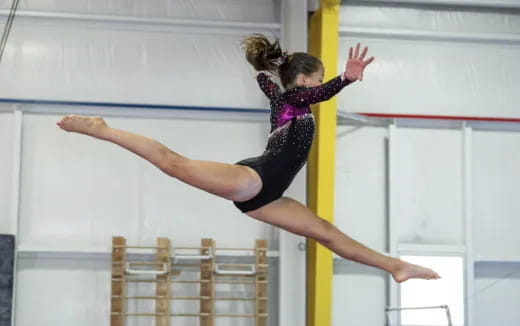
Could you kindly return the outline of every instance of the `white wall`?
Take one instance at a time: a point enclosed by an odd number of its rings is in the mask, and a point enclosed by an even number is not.
[[[107,294],[110,290],[110,261],[92,257],[88,260],[71,257],[48,257],[44,259],[21,258],[18,264],[19,271],[18,276],[19,288],[17,292],[19,298],[31,313],[17,313],[17,325],[56,325],[67,324],[104,325],[110,325],[110,298]],[[216,303],[216,313],[254,313],[251,302],[221,302]],[[253,297],[253,287],[249,285],[218,285],[216,289],[216,296],[227,296],[231,295]],[[140,284],[132,283],[127,286],[129,296],[155,296],[154,284]],[[171,306],[171,312],[176,313],[196,313],[199,306],[199,301],[175,301]],[[199,296],[200,294],[196,285],[172,284],[172,296]],[[150,300],[130,301],[127,307],[129,312],[146,312],[155,311],[154,303]],[[246,319],[216,318],[215,326],[254,326],[253,319]],[[147,317],[135,317],[126,319],[126,325],[130,326],[155,325],[153,318]],[[175,317],[171,324],[191,326],[199,325],[198,318],[180,317]],[[276,297],[269,305],[270,316],[268,325],[277,325]],[[184,271],[179,278],[193,280],[198,278],[198,274]],[[270,283],[277,286],[276,277],[271,274]],[[277,291],[270,285],[269,291]],[[39,293],[48,295],[33,295]]]
[[[475,247],[475,255],[478,262],[475,267],[475,278],[474,293],[471,294],[475,301],[476,325],[487,325],[492,322],[504,325],[516,325],[520,319],[520,315],[514,303],[519,301],[520,285],[520,242],[518,238],[517,231],[520,227],[518,216],[519,205],[517,196],[519,187],[520,175],[518,168],[520,161],[520,133],[487,132],[475,132],[472,139],[474,146],[472,154],[473,174],[473,213],[475,221],[474,235]]]
[[[354,237],[363,238],[365,243],[369,246],[380,251],[387,251],[386,216],[387,206],[386,202],[387,166],[387,130],[383,128],[361,128],[346,126],[339,126],[337,132],[336,180],[335,207],[336,225],[341,229],[345,230]],[[376,227],[367,229],[364,224],[358,224],[361,220]]]
[[[335,223],[341,230],[353,238],[378,251],[387,252],[387,204],[386,200],[387,168],[387,130],[383,128],[362,128],[343,126],[339,126],[337,132],[336,156]],[[384,310],[386,299],[385,293],[386,287],[386,275],[377,270],[342,260],[336,260],[334,269],[333,290],[333,325],[355,325],[364,326],[384,324]]]
[[[520,140],[518,131],[462,130],[453,126],[447,129],[399,127],[399,121],[397,127],[365,127],[339,126],[338,131],[336,172],[336,225],[352,237],[381,252],[389,252],[393,255],[406,254],[460,256],[466,259],[465,286],[467,325],[487,325],[492,320],[503,325],[511,325],[520,320],[512,302],[518,302],[518,276],[520,272],[519,244],[517,240],[518,218],[518,174]],[[392,281],[386,283],[388,275],[370,268],[337,259],[335,263],[333,320],[335,325],[361,325],[384,324],[384,307],[398,305],[399,287]],[[418,126],[428,121],[415,121]]]
[[[393,135],[394,139],[390,148],[393,164],[390,168],[390,182],[391,192],[396,195],[396,200],[391,202],[391,208],[396,231],[395,237],[399,244],[428,244],[463,245],[464,239],[462,211],[463,207],[462,194],[462,157],[461,132],[457,130],[438,130],[404,129],[398,128]]]
[[[122,1],[57,1],[21,2],[21,11],[17,16],[0,70],[0,98],[37,99],[244,108],[268,108],[240,51],[239,38],[250,32],[279,33],[279,0],[216,1],[174,0],[150,3]],[[24,112],[20,212],[20,245],[30,249],[107,250],[110,236],[116,231],[143,245],[162,232],[184,245],[212,233],[219,244],[244,245],[254,236],[267,236],[273,249],[277,246],[278,232],[239,215],[232,205],[168,179],[146,163],[109,144],[97,143],[85,138],[58,132],[53,123],[61,113],[90,110],[73,106],[64,109],[38,108],[40,113]],[[348,47],[359,40],[370,46],[370,54],[377,56],[361,83],[350,86],[340,94],[338,107],[341,111],[496,116],[516,116],[520,22],[516,12],[448,8],[420,9],[405,6],[365,5],[342,5],[340,58],[346,58]],[[517,248],[514,235],[516,202],[510,194],[515,192],[517,135],[474,133],[474,172],[472,179],[476,255],[485,260],[477,265],[474,283],[476,320],[480,326],[495,322],[506,326],[519,319],[508,303],[517,302]],[[456,198],[462,182],[455,168],[461,162],[460,139],[450,130],[401,130],[402,170],[442,167],[437,178],[420,170],[400,186],[408,197],[418,195],[409,188],[419,180],[436,186],[415,197],[419,204],[404,219],[399,239],[407,242],[461,244],[465,239]],[[389,251],[387,190],[389,173],[385,128],[338,128],[336,222],[346,233],[380,251]],[[67,320],[78,323],[74,316],[83,315],[86,324],[106,322],[107,265],[91,259],[70,264],[35,255],[20,263],[17,296],[19,325],[54,324],[61,317],[50,300],[43,302],[33,297],[34,289],[56,293],[57,298],[71,298],[76,304],[71,304]],[[91,112],[110,113],[109,122],[158,138],[189,156],[232,162],[262,150],[268,126],[256,119],[226,121],[212,114],[201,113],[191,117],[166,113],[119,114],[113,110],[93,108]],[[388,292],[385,274],[338,261],[334,281],[334,325],[362,325],[383,324]],[[0,147],[6,155],[0,162],[0,198],[1,229],[11,229],[3,217],[11,213],[12,113],[0,113]],[[301,173],[288,194],[304,201],[305,178]],[[505,242],[497,244],[486,231],[491,227],[499,229]],[[438,206],[427,199],[432,194],[443,196],[451,206]],[[221,225],[239,225],[248,232],[239,233],[221,230]],[[487,260],[512,259],[506,270]],[[502,212],[499,224],[485,212]],[[503,292],[505,306],[492,305]],[[492,169],[500,176],[492,179],[485,171]],[[449,233],[440,232],[443,226],[449,226]],[[4,0],[1,7],[7,8],[11,2]],[[209,146],[207,133],[216,145]],[[210,218],[218,210],[219,219]],[[417,215],[432,217],[417,220]],[[451,221],[445,212],[455,215]],[[77,179],[63,178],[72,174]]]
[[[75,324],[106,324],[108,319],[109,272],[108,257],[111,235],[124,235],[130,244],[151,245],[159,235],[170,237],[175,246],[198,245],[201,237],[213,237],[219,247],[252,247],[255,238],[267,238],[270,250],[277,252],[280,242],[278,230],[244,216],[230,203],[166,177],[149,164],[116,146],[60,131],[55,125],[57,118],[66,113],[102,114],[110,124],[155,138],[183,154],[193,158],[232,163],[249,156],[259,155],[264,149],[269,126],[267,114],[214,111],[193,112],[116,107],[119,102],[141,105],[160,104],[181,107],[268,109],[267,101],[256,85],[255,74],[243,58],[239,42],[244,35],[254,32],[281,35],[280,1],[276,0],[217,1],[174,0],[145,3],[141,1],[75,1],[22,1],[0,67],[0,98],[22,100],[73,101],[68,105],[22,104],[23,118],[20,188],[18,286],[16,290],[16,325],[54,325],[65,320]],[[7,154],[0,164],[2,230],[10,230],[11,203],[13,126],[12,105],[6,105],[10,112],[0,114],[0,147]],[[283,283],[285,289],[304,288],[302,277],[278,280],[278,263],[274,258],[270,271],[273,283],[269,288],[269,325],[277,324],[279,313],[278,284]],[[301,172],[287,194],[305,202],[305,172]],[[285,318],[304,318],[304,306],[292,307]],[[57,300],[48,300],[32,296],[36,288],[40,293],[53,293]],[[61,302],[69,305],[66,315],[54,308]],[[220,309],[245,307],[230,302],[218,305]],[[290,275],[291,269],[304,270],[304,265],[292,264],[285,272]],[[92,102],[101,104],[116,103],[115,107],[92,106]],[[220,320],[220,324],[233,325],[241,321]],[[10,1],[1,1],[3,9],[10,6]],[[0,15],[1,24],[5,23],[6,11]]]
[[[469,131],[469,143],[464,138],[461,123],[397,120],[397,126],[392,133],[392,149],[384,146],[389,132],[386,126],[339,127],[336,157],[336,180],[335,223],[348,234],[376,250],[398,254],[402,248],[423,250],[428,253],[439,250],[446,254],[461,255],[468,259],[468,282],[465,286],[469,325],[515,325],[520,319],[511,302],[518,302],[518,243],[515,231],[518,227],[518,206],[515,195],[518,191],[518,126],[496,124],[487,126],[475,124],[478,128]],[[349,47],[358,42],[369,46],[369,53],[377,59],[367,70],[364,81],[347,87],[338,97],[338,110],[350,112],[391,113],[434,115],[457,115],[518,118],[517,106],[520,65],[516,62],[520,54],[520,16],[517,9],[474,8],[475,2],[468,2],[465,7],[428,5],[437,1],[400,1],[398,5],[383,1],[342,2],[340,18],[340,42],[338,70],[342,71]],[[333,325],[384,325],[384,307],[399,304],[396,299],[399,289],[392,281],[385,283],[385,274],[339,260],[335,265]],[[504,1],[494,6],[516,6],[514,1]],[[482,128],[496,130],[483,132]]]
[[[33,258],[26,259],[18,259],[17,286],[16,296],[17,308],[15,313],[16,325],[54,325],[68,323],[90,325],[109,325],[110,307],[110,280],[111,274],[109,261],[95,259],[53,258],[43,258],[37,259]]]
[[[476,325],[480,326],[493,324],[502,325],[517,325],[520,318],[520,313],[518,310],[518,298],[520,291],[520,263],[480,263],[476,265],[475,284],[475,292],[473,295],[475,302],[475,315]]]
[[[144,4],[140,1],[124,2],[77,1],[22,2],[11,33],[0,68],[0,97],[105,102],[147,103],[198,106],[211,106],[257,108],[266,106],[263,96],[257,89],[252,71],[244,59],[240,46],[240,39],[250,32],[264,32],[270,34],[279,34],[278,2],[274,0],[252,1],[163,1]]]
[[[210,237],[216,240],[218,247],[254,247],[254,239],[260,238],[268,240],[270,250],[277,252],[279,244],[277,229],[243,215],[229,202],[190,187],[164,175],[149,163],[112,144],[61,131],[54,125],[59,116],[40,106],[29,107],[23,118],[23,131],[18,244],[22,258],[18,266],[17,307],[16,311],[17,325],[31,325],[37,321],[42,325],[53,325],[64,319],[78,324],[78,316],[89,315],[85,322],[107,322],[110,266],[108,260],[112,235],[126,236],[129,245],[153,245],[157,236],[169,237],[175,246],[198,246],[202,237]],[[132,114],[149,115],[145,119],[133,116],[114,116],[111,110],[107,122],[115,127],[126,129],[152,137],[188,157],[232,163],[245,157],[257,155],[263,151],[269,127],[265,119],[224,120],[209,112],[210,120],[198,118],[175,117],[175,112],[133,109]],[[72,305],[65,318],[56,308],[56,300],[41,300],[32,296],[36,288],[43,293],[53,293]],[[270,285],[269,324],[277,324],[278,288]],[[305,197],[304,176],[302,172],[287,194],[303,201]],[[219,303],[220,311],[248,312],[249,306]],[[277,284],[277,265],[275,260],[270,271],[273,284]],[[233,288],[234,293],[244,293],[244,288]],[[91,108],[95,113],[103,115],[103,109]],[[293,312],[300,314],[303,308]],[[219,320],[219,326],[227,322]],[[188,309],[193,306],[182,305]]]
[[[520,221],[518,217],[520,206],[517,194],[520,183],[520,173],[518,168],[520,164],[520,133],[482,131],[473,133],[473,155],[472,159],[473,167],[473,214],[475,219],[479,224],[475,229],[475,254],[478,259],[487,260],[520,260],[520,242],[517,235],[514,231],[520,229]]]
[[[207,19],[223,21],[280,22],[277,0],[232,0],[224,1],[202,0],[160,0],[151,4],[137,0],[113,0],[108,2],[93,0],[44,0],[40,1],[20,1],[19,10],[24,10],[81,14],[120,15],[126,17],[155,17],[192,19]],[[0,0],[0,8],[10,8],[11,0]]]
[[[65,241],[70,247],[107,247],[113,234],[125,234],[129,242],[141,245],[155,241],[156,236],[169,236],[177,242],[192,245],[199,243],[201,235],[217,238],[220,246],[252,246],[251,238],[272,238],[269,226],[244,217],[231,203],[188,186],[163,174],[154,166],[121,148],[89,138],[63,132],[54,125],[59,116],[50,115],[28,114],[24,118],[20,214],[20,241],[23,246],[59,247]],[[154,138],[181,154],[192,158],[231,163],[261,153],[265,142],[266,124],[258,122],[235,122],[203,120],[114,118],[106,119],[110,125]],[[220,225],[234,225],[239,229],[248,230],[229,238],[229,231]]]
[[[338,130],[336,173],[336,225],[349,235],[376,250],[396,255],[402,252],[398,248],[403,245],[422,246],[429,245],[464,246],[464,229],[462,191],[462,133],[458,130],[397,128],[392,132],[390,144],[388,128],[381,127],[353,127],[341,126]],[[390,305],[389,285],[395,284],[392,279],[388,284],[388,274],[337,259],[334,280],[334,325],[368,325],[385,323],[384,309]]]
[[[381,325],[385,325],[384,307],[386,307],[386,298],[384,294],[387,282],[383,273],[367,267],[362,267],[353,264],[341,270],[342,269],[335,268],[333,295],[333,310],[332,325],[357,325],[362,326]]]
[[[355,112],[406,113],[442,115],[497,116],[517,117],[516,103],[520,100],[516,87],[520,81],[520,65],[516,62],[520,52],[520,15],[513,11],[457,9],[453,7],[405,6],[381,5],[374,6],[342,5],[340,17],[340,61],[337,69],[344,69],[344,61],[348,56],[348,47],[360,42],[369,47],[369,54],[376,57],[376,61],[368,68],[365,80],[339,96],[338,107],[343,110]]]

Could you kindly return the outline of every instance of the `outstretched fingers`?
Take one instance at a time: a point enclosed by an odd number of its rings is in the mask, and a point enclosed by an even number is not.
[[[374,61],[375,59],[374,57],[370,57],[370,58],[364,61],[363,60],[363,65],[366,66]]]
[[[349,49],[349,59],[358,59],[362,60],[365,65],[367,65],[373,61],[375,57],[370,57],[370,58],[364,61],[363,61],[365,58],[368,52],[368,46],[365,46],[361,52],[360,54],[360,43],[357,43],[357,44],[354,50],[351,46]]]
[[[355,47],[349,47],[349,58],[346,64],[345,71],[349,70],[349,76],[350,80],[354,80],[363,81],[363,72],[366,66],[373,62],[375,59],[373,56],[365,60],[368,52],[368,46],[364,46],[360,53],[361,43],[357,43]]]
[[[360,43],[357,43],[354,54],[354,58],[358,58],[359,57]]]
[[[359,58],[360,60],[364,60],[365,56],[366,56],[368,49],[368,48],[369,47],[365,46]]]

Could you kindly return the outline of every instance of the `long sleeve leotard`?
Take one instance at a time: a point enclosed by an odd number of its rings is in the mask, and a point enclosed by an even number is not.
[[[296,87],[282,92],[279,86],[263,73],[259,73],[257,77],[258,84],[270,101],[271,112],[270,117],[271,130],[264,153],[260,156],[243,160],[236,164],[248,166],[255,170],[261,178],[263,186],[259,194],[250,200],[243,202],[235,202],[236,206],[243,212],[252,211],[281,197],[306,161],[311,147],[315,129],[314,118],[309,105],[330,99],[351,82],[342,76],[338,76],[319,86],[310,88],[304,87]]]

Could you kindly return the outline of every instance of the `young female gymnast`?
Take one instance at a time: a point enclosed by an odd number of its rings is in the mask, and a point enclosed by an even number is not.
[[[243,40],[247,59],[259,73],[257,77],[260,88],[270,100],[271,112],[270,118],[271,130],[264,153],[260,156],[243,160],[235,164],[229,164],[189,159],[173,151],[156,141],[134,133],[109,127],[101,117],[66,116],[56,124],[64,130],[78,133],[114,143],[149,161],[166,174],[190,185],[232,201],[243,212],[251,217],[284,229],[293,233],[314,239],[341,257],[378,268],[391,273],[396,282],[402,282],[411,278],[436,279],[440,276],[430,269],[408,263],[372,250],[347,236],[326,220],[322,219],[302,204],[282,195],[306,161],[314,135],[314,118],[309,105],[330,99],[349,83],[362,80],[365,67],[373,61],[373,57],[365,60],[367,47],[360,53],[360,45],[350,49],[345,71],[338,76],[323,84],[324,68],[319,59],[306,53],[294,53],[289,55],[281,51],[278,41],[270,42],[264,35],[254,34]],[[284,91],[264,72],[276,73],[280,78]]]

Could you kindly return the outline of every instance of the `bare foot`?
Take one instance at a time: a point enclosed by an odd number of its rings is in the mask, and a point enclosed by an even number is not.
[[[399,264],[395,271],[392,274],[396,282],[400,283],[408,280],[413,278],[420,279],[426,279],[428,280],[439,279],[440,277],[436,272],[428,268],[417,265],[411,264],[403,261],[399,263]]]
[[[104,120],[100,117],[89,117],[73,115],[67,115],[60,120],[57,124],[60,128],[66,131],[70,132],[74,132],[91,136],[96,137],[100,130],[106,128],[107,126]]]

